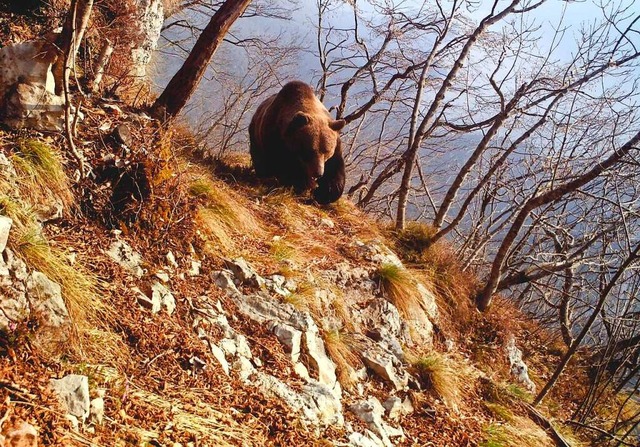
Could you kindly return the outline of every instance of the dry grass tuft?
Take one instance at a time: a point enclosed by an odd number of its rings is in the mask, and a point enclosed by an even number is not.
[[[125,356],[125,350],[119,337],[110,333],[108,327],[117,319],[114,310],[104,302],[97,278],[78,263],[71,264],[64,250],[51,245],[40,232],[33,214],[26,208],[16,208],[16,202],[9,202],[6,197],[0,197],[0,209],[14,220],[8,243],[9,248],[31,268],[44,273],[47,277],[61,286],[62,295],[75,329],[71,347],[75,352],[82,352],[90,358],[99,358],[106,360],[118,359]]]
[[[475,370],[463,360],[453,358],[449,356],[436,352],[430,354],[419,358],[412,361],[412,367],[426,388],[431,389],[447,406],[457,412],[462,403],[463,394],[472,388],[478,375]]]
[[[357,382],[355,375],[355,369],[362,366],[360,358],[356,352],[360,351],[357,341],[353,336],[345,332],[337,330],[324,332],[324,340],[325,346],[330,357],[336,365],[338,379],[343,388],[351,391]]]
[[[18,175],[17,182],[20,196],[35,204],[48,202],[55,198],[59,199],[65,208],[71,207],[74,202],[69,180],[64,170],[59,152],[41,141],[29,139],[18,141],[15,153],[10,158]]]
[[[242,198],[223,183],[203,174],[191,180],[188,189],[190,195],[201,201],[201,205],[196,214],[196,224],[204,233],[206,241],[205,247],[211,254],[236,255],[242,250],[236,243],[236,236],[249,235],[253,238],[265,238],[267,233],[261,225],[261,221],[244,202]]]
[[[412,319],[412,315],[416,312],[422,311],[421,298],[416,288],[416,282],[409,271],[394,264],[383,264],[378,268],[377,273],[381,288],[386,298],[395,305],[403,316]]]
[[[511,421],[507,423],[494,423],[489,425],[484,429],[486,437],[480,444],[481,447],[508,447],[512,446],[533,447],[550,446],[555,445],[547,435],[545,431],[528,418],[517,416],[514,415]]]
[[[434,228],[427,224],[416,222],[410,222],[405,230],[399,231],[390,230],[389,234],[395,242],[396,251],[405,262],[419,265],[436,294],[440,310],[449,315],[448,320],[453,322],[457,326],[462,328],[473,321],[477,312],[471,298],[477,288],[477,278],[473,272],[463,271],[461,266],[453,250],[442,240],[432,244],[431,238],[435,232]]]
[[[318,306],[317,299],[315,292],[316,290],[314,286],[307,282],[301,282],[298,286],[296,291],[284,297],[284,301],[291,304],[299,310],[306,311],[310,311]]]
[[[15,181],[7,179],[0,182],[0,213],[11,218],[13,222],[9,235],[8,246],[15,254],[27,264],[28,268],[42,272],[50,279],[60,285],[63,298],[74,326],[68,352],[90,356],[95,355],[103,359],[115,359],[125,356],[125,350],[119,337],[109,332],[108,326],[115,321],[115,314],[112,308],[104,302],[97,278],[78,263],[72,264],[64,250],[50,244],[42,233],[42,228],[35,211],[35,206],[54,197],[59,198],[69,207],[73,202],[73,197],[57,151],[40,142],[29,140],[19,142],[19,150],[11,158],[17,174]]]

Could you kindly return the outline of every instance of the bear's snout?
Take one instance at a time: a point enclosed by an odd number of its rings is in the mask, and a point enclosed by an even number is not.
[[[308,166],[308,170],[307,170],[309,178],[315,180],[316,180],[323,176],[324,172],[324,161],[320,158],[313,163],[309,165]]]

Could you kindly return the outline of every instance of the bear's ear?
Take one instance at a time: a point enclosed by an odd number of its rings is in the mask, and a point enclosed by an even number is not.
[[[307,125],[310,121],[310,117],[302,112],[297,112],[294,116],[287,127],[286,132],[290,134],[299,129]]]
[[[346,121],[344,119],[340,119],[338,120],[334,120],[329,122],[329,126],[332,130],[336,131],[340,131],[346,125]]]

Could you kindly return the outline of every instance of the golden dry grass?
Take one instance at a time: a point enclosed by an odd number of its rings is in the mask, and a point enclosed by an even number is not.
[[[70,182],[65,172],[59,151],[41,141],[30,139],[18,140],[15,153],[11,156],[11,160],[18,175],[17,184],[21,196],[33,204],[47,203],[54,199],[59,199],[67,210],[74,204],[73,195],[70,188]]]
[[[477,287],[477,278],[473,272],[463,271],[452,249],[444,239],[432,244],[431,238],[435,232],[434,228],[427,224],[416,222],[409,222],[405,230],[399,231],[392,229],[387,229],[387,234],[394,242],[394,246],[398,254],[404,261],[420,270],[426,281],[435,293],[440,311],[447,315],[448,326],[462,329],[474,320],[477,313],[471,298]]]
[[[189,194],[194,198],[201,201],[201,205],[196,214],[196,223],[201,230],[205,239],[207,251],[213,255],[233,256],[242,254],[244,248],[238,243],[245,235],[255,239],[262,239],[268,236],[259,218],[246,201],[246,199],[230,189],[226,184],[213,178],[210,174],[200,173],[195,173],[188,187]]]
[[[434,351],[427,355],[420,357],[410,359],[412,367],[415,372],[427,388],[431,390],[450,408],[456,411],[462,406],[464,394],[469,392],[474,388],[478,373],[473,367],[469,365],[465,359],[457,358]]]
[[[354,377],[355,369],[363,366],[357,353],[360,349],[354,337],[346,332],[337,330],[323,332],[323,338],[328,355],[332,359],[336,366],[338,380],[344,389],[352,390],[358,380]]]
[[[530,447],[552,447],[556,445],[548,436],[545,431],[529,419],[514,415],[510,422],[496,422],[485,427],[486,438],[480,444],[481,447],[509,447],[513,446]]]
[[[60,285],[63,298],[67,307],[73,326],[71,342],[67,347],[72,352],[89,356],[98,355],[102,358],[112,359],[119,358],[125,355],[123,346],[118,336],[110,333],[107,326],[115,320],[115,312],[103,299],[97,278],[79,263],[72,264],[63,248],[51,244],[42,233],[42,228],[34,209],[40,202],[59,198],[68,208],[73,202],[73,197],[69,186],[70,182],[64,171],[57,151],[42,143],[31,140],[20,142],[20,151],[11,157],[18,177],[12,180],[5,178],[0,184],[0,213],[10,217],[13,221],[7,246],[27,264],[28,268],[42,272],[50,279]]]
[[[416,288],[416,282],[411,273],[406,269],[393,264],[382,264],[377,271],[377,276],[379,279],[380,285],[384,295],[391,303],[393,303],[403,316],[410,318],[416,312],[422,312],[421,297]]]

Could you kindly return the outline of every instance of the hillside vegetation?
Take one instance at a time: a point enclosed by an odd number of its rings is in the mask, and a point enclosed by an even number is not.
[[[402,230],[368,215],[346,198],[325,207],[274,182],[256,180],[245,152],[214,159],[204,156],[217,151],[196,141],[188,127],[177,122],[163,123],[148,116],[141,104],[148,100],[126,90],[120,97],[86,96],[74,139],[91,171],[84,174],[69,148],[69,134],[0,129],[0,397],[0,445],[155,446],[439,446],[520,447],[602,445],[629,431],[639,405],[619,403],[630,396],[610,385],[602,390],[592,430],[569,422],[589,391],[592,358],[588,348],[579,350],[541,405],[531,406],[538,390],[546,384],[566,350],[561,333],[548,329],[520,311],[510,300],[497,294],[487,312],[478,313],[474,299],[484,285],[473,270],[462,266],[444,238],[433,243],[434,228],[412,221]],[[22,17],[14,23],[4,14],[1,23],[31,39]],[[59,389],[69,377],[74,381],[69,394]]]

